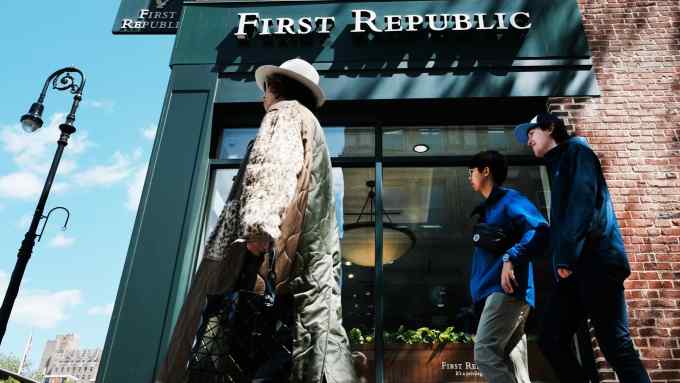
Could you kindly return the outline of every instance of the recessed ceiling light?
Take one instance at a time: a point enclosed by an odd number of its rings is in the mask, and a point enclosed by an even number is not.
[[[423,153],[429,151],[430,147],[424,144],[417,144],[413,146],[413,151],[419,153]]]
[[[343,264],[345,264],[345,266],[352,266],[352,263],[349,261],[347,261]]]
[[[354,278],[354,274],[348,274],[348,279],[353,279]]]

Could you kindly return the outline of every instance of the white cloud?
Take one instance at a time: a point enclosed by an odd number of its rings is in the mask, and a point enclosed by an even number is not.
[[[87,312],[88,315],[95,316],[109,316],[112,314],[114,306],[113,304],[106,304],[108,305],[98,306],[94,306],[90,308]]]
[[[87,100],[83,103],[86,107],[90,107],[96,109],[104,110],[109,112],[113,111],[115,106],[115,102],[112,100],[103,99],[105,100]]]
[[[40,290],[20,289],[17,299],[15,302],[10,321],[26,327],[35,327],[43,329],[51,329],[56,327],[59,322],[69,318],[68,311],[75,306],[81,303],[81,298],[82,294],[80,290],[63,290],[54,292],[45,290]],[[0,271],[0,290],[3,296],[7,288],[9,278],[7,273]]]
[[[68,247],[73,245],[75,242],[75,238],[71,237],[69,237],[61,233],[59,233],[53,237],[49,244],[51,247],[62,248]]]
[[[39,195],[42,190],[44,181],[39,179],[36,175],[30,172],[23,171],[19,171],[4,176],[0,176],[0,197],[20,199],[31,199]]]
[[[145,138],[150,140],[154,140],[157,130],[157,125],[155,124],[150,124],[147,128],[142,130],[142,133]]]
[[[132,211],[136,211],[138,207],[140,201],[147,172],[148,164],[146,164],[136,170],[132,179],[128,186],[127,195],[127,200],[126,207]]]
[[[140,160],[143,154],[143,151],[141,147],[136,147],[132,154],[132,158],[135,162],[136,161]]]
[[[28,214],[28,213],[22,216],[21,216],[17,224],[17,226],[21,229],[27,230],[28,229],[33,217],[33,214]]]
[[[60,134],[58,126],[65,121],[65,113],[55,113],[51,117],[48,125],[33,133],[25,133],[18,124],[11,125],[0,128],[0,141],[4,150],[13,156],[13,161],[23,170],[33,171],[41,173],[48,173]],[[64,152],[65,157],[60,164],[60,174],[67,174],[75,168],[75,162],[67,157],[76,157],[93,145],[89,140],[86,132],[77,132],[72,135]]]
[[[58,168],[57,175],[68,175],[72,173],[77,167],[77,163],[74,160],[66,159],[61,161]]]
[[[68,190],[72,187],[69,183],[65,182],[56,182],[52,184],[51,192],[60,193]]]
[[[110,165],[100,165],[92,167],[80,173],[75,174],[74,178],[77,183],[82,186],[94,186],[111,185],[116,183],[122,181],[132,174],[134,165],[133,166],[134,155],[131,157],[123,154],[117,151],[114,154]]]

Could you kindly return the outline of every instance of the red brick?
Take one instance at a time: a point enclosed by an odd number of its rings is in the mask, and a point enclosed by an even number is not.
[[[662,359],[667,360],[673,357],[671,350],[664,348],[646,348],[648,349],[639,350],[642,357],[645,358],[658,359]]]
[[[639,272],[638,275],[639,275],[639,279],[644,280],[656,280],[660,279],[659,277],[659,273],[654,271],[648,271],[650,272],[645,271],[647,272]]]
[[[665,371],[653,371],[649,372],[650,377],[654,380],[659,379],[680,379],[680,371],[671,371],[667,370]]]
[[[629,325],[631,328],[634,327],[648,327],[655,326],[659,320],[655,319],[647,318],[649,319],[629,319]],[[673,319],[670,319],[666,321],[673,321]],[[670,327],[670,325],[667,326]]]
[[[661,368],[667,369],[671,369],[680,370],[680,360],[661,360],[660,363],[661,364]]]
[[[648,338],[648,342],[651,347],[673,348],[678,347],[678,343],[677,339],[661,338]]]
[[[638,330],[639,336],[647,337],[652,336],[668,337],[670,335],[670,331],[668,329],[662,328],[649,327],[645,328],[638,328],[640,329],[633,328],[630,330]]]
[[[629,279],[625,281],[625,285],[624,283],[626,289],[644,289],[649,287],[649,282],[647,281],[637,280],[633,280],[629,278]]]
[[[646,371],[654,370],[660,368],[660,364],[658,360],[650,359],[642,359],[643,366],[648,370]]]
[[[664,298],[680,298],[680,290],[662,290],[661,293],[661,297]]]
[[[651,289],[655,289],[670,288],[679,287],[674,285],[674,281],[665,280],[663,281],[649,281],[649,288]]]

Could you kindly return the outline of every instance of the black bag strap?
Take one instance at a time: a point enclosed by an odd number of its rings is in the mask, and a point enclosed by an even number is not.
[[[276,287],[275,289],[276,279],[275,263],[276,261],[277,255],[275,247],[272,247],[272,249],[269,253],[269,269],[267,275],[265,279],[265,290],[264,295],[265,301],[265,305],[269,307],[273,307],[275,303],[276,299]]]

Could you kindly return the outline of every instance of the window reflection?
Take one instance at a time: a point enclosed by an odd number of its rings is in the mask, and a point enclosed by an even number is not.
[[[415,246],[410,252],[384,267],[385,290],[384,294],[385,310],[384,316],[385,340],[385,382],[459,382],[484,381],[476,368],[464,369],[466,374],[441,368],[441,363],[474,364],[474,353],[470,337],[476,332],[477,320],[473,309],[468,287],[473,249],[471,238],[472,228],[476,220],[470,217],[473,208],[482,202],[482,198],[470,188],[466,167],[435,167],[431,168],[384,168],[384,210],[392,211],[396,221],[412,230],[416,237]],[[544,190],[549,188],[538,166],[510,167],[507,186],[515,188],[525,194],[545,213],[546,206]],[[537,325],[535,319],[526,324],[530,343],[529,363],[533,380],[552,381],[543,367],[545,363],[536,346]],[[537,305],[544,306],[545,294],[551,290],[550,270],[540,259],[536,266]],[[433,353],[430,344],[448,330],[447,341],[439,353]],[[384,247],[390,246],[390,238],[383,235]],[[422,345],[413,346],[409,342]]]
[[[239,159],[244,158],[247,147],[249,141],[255,138],[257,132],[257,128],[235,128],[231,129],[223,129],[217,156],[218,159]]]
[[[473,126],[433,126],[385,127],[383,137],[384,156],[449,156],[453,154],[458,155],[473,155],[481,150],[492,149],[499,151],[506,155],[526,155],[531,153],[525,145],[518,144],[514,138],[512,126],[492,125],[477,125]]]
[[[471,369],[466,376],[456,374],[456,370],[442,368],[442,363],[474,363],[469,336],[476,332],[476,321],[471,305],[468,286],[472,255],[471,234],[474,221],[469,215],[482,198],[469,187],[466,167],[443,167],[386,167],[383,173],[383,221],[398,229],[412,233],[415,239],[412,250],[402,235],[393,235],[387,229],[382,233],[384,266],[385,382],[458,382],[485,381]],[[333,168],[337,218],[343,254],[342,283],[343,324],[349,334],[356,368],[367,382],[373,382],[375,361],[374,349],[375,309],[374,273],[375,245],[374,228],[369,225],[362,230],[348,231],[346,226],[357,221],[357,216],[364,210],[363,222],[372,215],[366,205],[369,189],[366,181],[375,180],[374,168]],[[515,144],[510,126],[384,127],[383,144],[384,156],[468,156],[485,149],[498,150],[507,155],[530,155],[526,147]],[[530,365],[532,380],[552,382],[535,342],[537,322],[552,284],[547,258],[535,260],[535,277],[537,309],[527,324]],[[375,129],[371,127],[326,127],[325,134],[332,157],[372,157],[375,153]],[[550,205],[548,178],[544,168],[537,166],[517,166],[509,169],[506,185],[522,192],[546,215]],[[204,237],[213,230],[231,188],[232,179],[238,169],[219,169],[212,172],[210,202],[205,224]],[[248,142],[256,135],[256,128],[223,129],[217,155],[219,159],[242,159]],[[434,336],[451,340],[442,352],[434,355],[430,344],[406,344]],[[396,257],[385,257],[391,249],[408,249]],[[414,150],[415,145],[422,145],[420,152]],[[353,254],[369,262],[357,261]]]
[[[331,157],[372,157],[375,153],[375,131],[373,127],[324,127],[324,132]],[[250,140],[254,139],[257,133],[258,128],[228,128],[222,130],[216,155],[217,159],[240,159],[244,157],[247,145]]]

